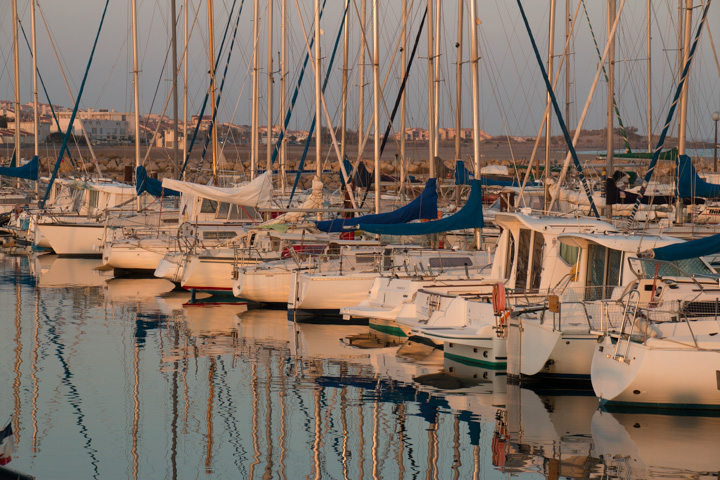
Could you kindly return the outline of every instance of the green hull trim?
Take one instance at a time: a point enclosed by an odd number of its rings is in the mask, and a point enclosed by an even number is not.
[[[444,356],[459,363],[470,366],[477,366],[494,370],[507,370],[507,362],[491,362],[480,360],[470,358],[445,352]]]
[[[369,325],[370,328],[379,332],[399,337],[406,338],[408,337],[401,328],[393,326],[387,325],[377,324],[370,322]]]

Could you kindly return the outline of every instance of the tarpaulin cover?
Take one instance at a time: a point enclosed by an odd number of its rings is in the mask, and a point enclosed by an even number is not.
[[[709,183],[699,177],[691,160],[687,155],[680,155],[678,158],[678,193],[681,198],[691,198],[695,197],[708,198],[720,198],[720,185]]]
[[[136,168],[136,188],[137,196],[145,192],[146,192],[153,196],[157,197],[166,196],[164,197],[176,196],[180,196],[179,192],[171,189],[163,188],[161,181],[147,176],[147,172],[144,166],[141,165]]]
[[[273,192],[272,182],[270,177],[267,173],[263,173],[247,184],[239,187],[231,188],[225,188],[198,184],[171,179],[164,178],[162,182],[162,186],[167,189],[169,188],[183,193],[220,202],[238,205],[263,208],[271,206],[270,202]]]
[[[474,175],[465,166],[462,160],[456,161],[455,177],[455,185],[469,185],[474,179]],[[480,181],[483,186],[517,187],[521,186],[522,184],[515,181],[501,180],[481,176]],[[528,182],[527,186],[538,186],[538,184],[534,182]]]
[[[467,201],[461,210],[450,216],[435,221],[394,225],[363,224],[361,229],[367,232],[379,234],[394,235],[420,235],[472,228],[484,228],[484,222],[482,204],[482,192],[481,183],[478,179],[471,181],[471,191]]]
[[[437,201],[436,178],[429,178],[425,187],[418,197],[408,204],[394,211],[385,213],[367,215],[359,217],[346,219],[339,219],[316,222],[319,230],[326,232],[339,232],[352,230],[363,229],[366,223],[375,225],[386,224],[402,224],[413,220],[426,219],[433,219],[437,218]]]
[[[695,258],[720,253],[720,234],[687,242],[670,245],[652,250],[652,257],[657,260],[672,261]]]
[[[638,196],[636,193],[628,192],[617,187],[615,180],[610,177],[606,179],[606,203],[610,205],[619,204],[634,204]],[[674,200],[672,196],[656,195],[645,195],[641,200],[641,204],[652,205],[672,204]]]
[[[39,162],[38,157],[34,156],[28,163],[20,167],[0,167],[0,175],[31,180],[38,180]]]

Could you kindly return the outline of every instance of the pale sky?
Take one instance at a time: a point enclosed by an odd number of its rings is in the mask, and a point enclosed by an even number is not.
[[[544,109],[546,90],[515,0],[486,0],[478,2],[480,61],[481,128],[494,135],[536,136]],[[101,0],[38,0],[43,15],[37,14],[38,64],[53,103],[73,107],[48,36],[46,21],[74,95],[80,85],[105,2]],[[82,108],[113,108],[119,111],[133,111],[130,0],[111,2],[81,103]],[[618,29],[616,61],[616,96],[625,125],[636,126],[642,135],[647,132],[646,1],[628,0]],[[171,62],[162,70],[169,45],[170,0],[138,0],[141,102],[141,114],[161,112],[170,91]],[[677,1],[652,0],[652,116],[655,134],[660,132],[676,87]],[[220,113],[221,121],[250,124],[250,113],[253,0],[236,0],[236,10],[243,4],[236,46],[233,51]],[[707,31],[703,31],[692,71],[688,129],[688,140],[712,139],[711,113],[720,109],[720,76]],[[582,6],[571,46],[571,129],[583,109],[598,60]],[[457,1],[442,1],[440,112],[442,126],[455,127],[455,44],[457,40]],[[190,24],[199,10],[189,46],[189,115],[198,113],[208,84],[207,33],[207,3],[189,0]],[[392,108],[400,83],[399,51],[392,60],[401,31],[401,1],[380,1],[381,83],[391,68],[384,94],[388,112]],[[408,126],[427,127],[427,37],[423,31],[408,85]],[[294,86],[306,51],[296,5],[300,7],[308,33],[313,15],[313,2],[308,0],[288,1],[289,90]],[[13,100],[13,69],[11,1],[0,4],[0,99]],[[350,69],[349,128],[358,128],[359,44],[359,0],[350,2]],[[329,0],[322,22],[323,76],[338,32],[344,2]],[[543,60],[547,61],[549,1],[524,2]],[[307,71],[290,128],[307,130],[314,111],[314,82],[311,69]],[[465,0],[463,56],[463,126],[471,128],[471,95],[469,24],[469,3]],[[260,58],[260,124],[266,124],[267,1],[261,1]],[[340,125],[342,41],[325,96],[336,126]],[[586,1],[593,28],[602,51],[607,36],[607,9],[605,1]],[[606,83],[601,79],[585,129],[598,129],[606,127]],[[21,102],[31,102],[31,58],[21,34]],[[214,0],[216,53],[234,0]],[[426,2],[409,0],[408,54],[412,47]],[[557,1],[555,52],[559,56],[565,43],[565,2]],[[716,42],[720,41],[720,5],[711,6],[707,26]],[[277,71],[280,48],[280,0],[275,0],[274,67]],[[372,116],[372,79],[369,59],[366,67],[365,122]],[[31,36],[30,0],[18,0],[19,14],[27,35]],[[176,0],[179,18],[179,57],[183,47],[184,0]],[[274,123],[279,124],[279,79],[276,75]],[[556,92],[565,110],[564,72]],[[696,7],[692,31],[694,36],[701,9]],[[222,74],[227,56],[223,52],[218,74]],[[574,15],[578,3],[571,0],[569,17]],[[382,131],[388,119],[382,112]],[[372,3],[368,1],[368,23]],[[173,114],[169,104],[166,114]]]

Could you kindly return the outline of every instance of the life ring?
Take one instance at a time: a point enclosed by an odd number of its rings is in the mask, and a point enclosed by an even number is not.
[[[492,302],[494,313],[497,315],[499,315],[506,310],[506,295],[505,286],[503,282],[498,282],[493,285],[492,298]]]

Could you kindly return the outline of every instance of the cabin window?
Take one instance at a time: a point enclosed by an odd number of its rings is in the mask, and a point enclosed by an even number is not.
[[[455,267],[472,266],[473,264],[471,257],[433,257],[429,259],[429,266],[432,268],[446,268]]]
[[[203,199],[201,209],[201,213],[213,213],[216,211],[217,207],[217,202],[207,199]]]
[[[588,250],[588,260],[587,287],[585,297],[586,300],[597,300],[603,298],[610,298],[613,288],[620,285],[622,266],[622,252],[594,244],[590,244]]]
[[[559,256],[570,266],[576,265],[579,255],[580,248],[576,246],[572,246],[562,243],[560,243]]]
[[[227,203],[220,203],[218,208],[216,212],[216,218],[221,219],[225,219],[228,215],[229,210],[231,206]]]
[[[257,215],[255,208],[238,205],[232,205],[230,211],[229,215],[228,220],[253,220]]]
[[[518,246],[516,276],[515,287],[517,289],[526,289],[529,267],[531,244],[531,231],[524,229],[520,231],[520,236]]]
[[[505,269],[505,275],[508,279],[512,273],[512,267],[514,262],[515,256],[515,240],[513,235],[510,231],[509,234],[507,246],[506,262]]]
[[[206,231],[202,233],[202,235],[204,240],[226,240],[231,239],[237,236],[235,232],[231,231]]]
[[[88,204],[91,209],[97,208],[98,207],[99,197],[99,192],[95,190],[89,190]]]
[[[541,278],[543,262],[544,240],[544,236],[539,232],[534,232],[533,239],[533,244],[532,267],[530,281],[530,289],[539,289],[540,287]]]

